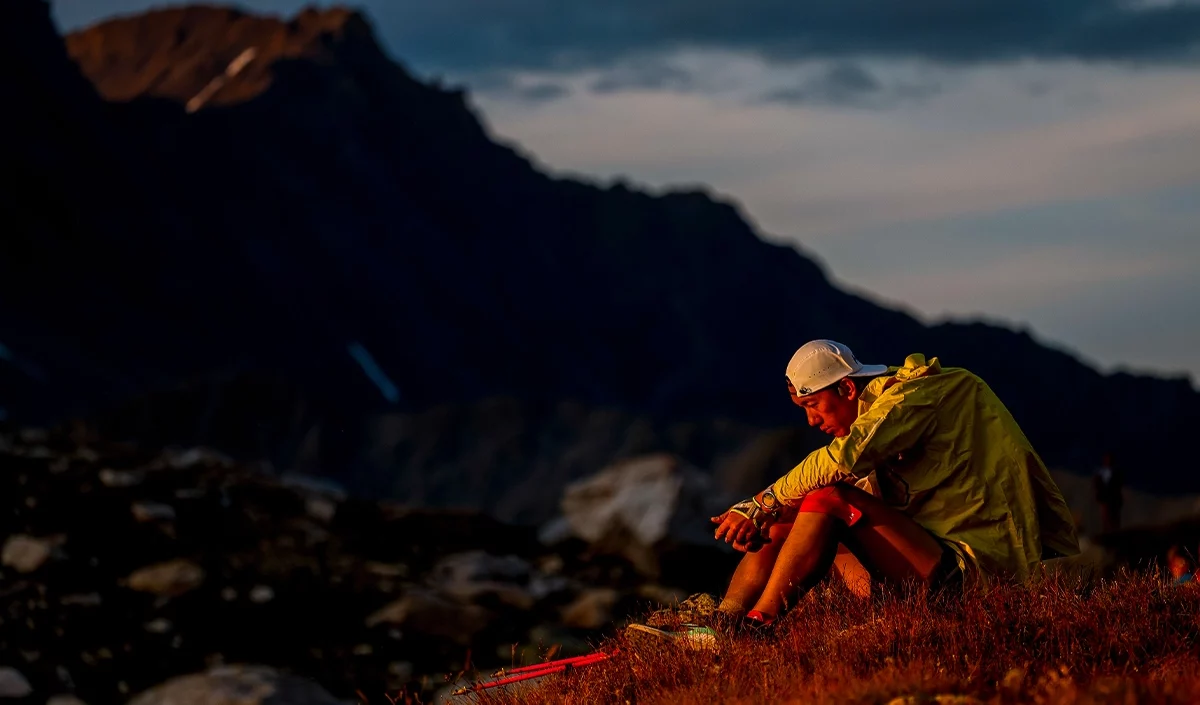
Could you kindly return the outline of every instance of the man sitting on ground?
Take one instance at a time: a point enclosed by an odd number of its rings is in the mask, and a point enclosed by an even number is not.
[[[964,369],[945,367],[919,354],[910,355],[900,368],[862,365],[844,344],[818,339],[799,348],[785,370],[792,401],[806,412],[808,423],[835,437],[829,445],[814,451],[769,487],[712,520],[719,525],[714,535],[745,554],[718,609],[753,624],[768,625],[833,569],[860,595],[873,583],[914,581],[937,588],[983,584],[996,579],[1026,579],[1041,560],[1080,553],[1072,516],[1055,482],[1010,413],[983,380]]]

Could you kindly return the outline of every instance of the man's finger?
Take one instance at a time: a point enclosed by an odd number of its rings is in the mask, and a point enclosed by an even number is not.
[[[728,522],[724,525],[729,527],[725,534],[725,539],[726,543],[733,544],[738,536],[740,528],[740,524],[733,522]]]
[[[710,520],[711,521],[718,524],[723,522],[728,515],[728,512],[725,512],[715,517],[711,517]]]

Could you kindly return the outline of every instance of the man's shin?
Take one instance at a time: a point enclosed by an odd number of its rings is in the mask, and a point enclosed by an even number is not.
[[[741,617],[759,600],[770,578],[783,543],[791,527],[791,523],[772,526],[770,530],[771,541],[757,551],[745,554],[734,573],[729,586],[718,608],[721,612]]]

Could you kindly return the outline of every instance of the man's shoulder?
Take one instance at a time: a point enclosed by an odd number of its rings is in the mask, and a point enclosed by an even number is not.
[[[923,355],[915,354],[906,359],[905,365],[898,367],[890,367],[887,374],[872,381],[867,388],[868,392],[874,392],[877,397],[887,395],[904,396],[921,389],[946,388],[966,385],[975,386],[987,386],[982,378],[966,368],[942,366],[938,358],[934,357],[927,364]]]

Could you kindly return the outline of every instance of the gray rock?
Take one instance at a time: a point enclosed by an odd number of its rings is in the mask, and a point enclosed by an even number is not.
[[[91,592],[93,593],[85,593],[66,595],[60,599],[60,604],[64,606],[98,606],[102,603],[102,599],[99,593]]]
[[[153,502],[136,502],[130,506],[132,513],[136,520],[140,522],[145,523],[156,521],[173,521],[176,517],[175,509],[171,505]]]
[[[69,671],[61,665],[55,666],[55,673],[60,683],[69,690],[75,690],[75,683]]]
[[[21,573],[30,573],[37,570],[50,558],[57,541],[46,538],[37,538],[22,534],[18,534],[8,537],[0,551],[0,564],[13,568]]]
[[[586,629],[599,629],[609,624],[612,620],[612,610],[620,594],[616,590],[609,588],[594,588],[586,591],[562,610],[562,624],[568,627]]]
[[[280,673],[270,667],[251,665],[232,665],[213,668],[206,672],[173,678],[134,697],[128,705],[342,705],[339,701],[314,682],[296,676]]]
[[[651,583],[639,586],[637,593],[640,597],[647,599],[661,606],[672,606],[677,605],[689,597],[687,592],[677,588],[666,587]]]
[[[234,463],[229,457],[209,448],[200,447],[180,450],[174,449],[166,451],[160,458],[161,463],[167,467],[176,470],[183,470],[202,465],[224,467],[231,467]]]
[[[406,577],[409,572],[408,566],[402,563],[386,563],[374,561],[367,561],[364,566],[367,571],[375,575],[385,577]]]
[[[600,541],[617,525],[642,544],[651,545],[670,536],[682,540],[704,542],[712,541],[705,523],[701,524],[702,530],[690,530],[696,519],[708,520],[715,510],[725,506],[725,502],[714,497],[711,481],[706,474],[670,455],[658,454],[633,459],[613,465],[590,477],[571,484],[566,488],[562,502],[563,513],[574,535],[592,542]]]
[[[530,591],[530,583],[534,576],[533,568],[528,562],[516,556],[494,556],[482,551],[471,551],[448,556],[439,561],[430,572],[428,580],[440,592],[462,602],[477,602],[486,596],[491,596],[503,603],[523,610],[532,608],[537,599]]]
[[[306,498],[305,502],[306,512],[313,518],[325,523],[332,521],[336,514],[338,506],[334,500],[326,497],[315,496]]]
[[[145,629],[149,632],[157,634],[163,634],[169,632],[173,626],[171,622],[164,618],[158,618],[144,625]]]
[[[272,587],[265,585],[257,585],[249,592],[249,598],[253,603],[262,604],[269,602],[274,599],[275,593]]]
[[[471,638],[486,627],[492,618],[491,612],[477,605],[459,603],[431,590],[417,589],[410,592],[400,599],[390,603],[369,616],[365,622],[368,627],[387,625],[409,628],[413,631],[431,636],[445,638],[464,645],[470,644]]]
[[[119,488],[136,486],[142,483],[144,479],[144,474],[137,471],[122,471],[109,468],[103,468],[98,474],[100,481],[107,487]]]
[[[75,458],[88,463],[97,463],[100,459],[100,455],[94,450],[85,446],[76,449],[74,455]],[[66,698],[71,696],[62,696]]]
[[[573,529],[569,520],[564,516],[558,516],[542,524],[538,531],[538,540],[542,543],[548,546],[555,546],[575,536]]]
[[[611,466],[592,476],[568,485],[561,503],[562,512],[571,534],[589,542],[597,551],[625,555],[643,574],[657,575],[656,546],[665,541],[705,545],[713,544],[709,518],[729,506],[729,499],[714,492],[711,479],[698,469],[685,464],[672,455],[657,454],[632,459]],[[560,525],[544,528],[543,537],[563,532]]]
[[[388,674],[401,682],[407,682],[413,677],[414,667],[411,662],[403,661],[398,661],[394,662],[390,662],[387,667]]]
[[[0,698],[21,698],[27,696],[32,693],[32,688],[25,676],[14,668],[8,667],[0,667]]]
[[[346,490],[337,482],[317,476],[300,473],[285,473],[279,478],[282,484],[299,492],[329,497],[337,501],[344,500],[347,495]]]
[[[134,590],[170,597],[182,595],[200,586],[206,577],[201,567],[187,560],[177,559],[141,568],[126,578],[126,585]]]
[[[46,443],[49,439],[49,433],[46,429],[29,427],[21,429],[18,434],[18,437],[22,443],[29,444]]]

